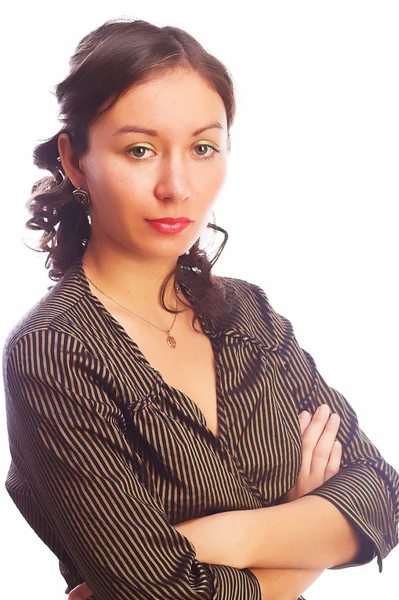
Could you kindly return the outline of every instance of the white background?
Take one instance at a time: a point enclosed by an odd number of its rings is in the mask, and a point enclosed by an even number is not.
[[[67,75],[68,60],[80,38],[109,18],[125,15],[150,21],[158,26],[173,25],[187,30],[226,65],[234,79],[237,96],[237,116],[231,132],[232,146],[228,178],[215,207],[216,221],[231,234],[227,245],[214,271],[261,285],[275,309],[292,321],[300,345],[312,354],[322,375],[331,386],[342,392],[358,413],[360,424],[388,461],[399,471],[398,423],[399,419],[397,341],[399,333],[398,252],[399,74],[399,2],[394,0],[276,1],[257,2],[153,0],[149,2],[113,1],[102,4],[70,1],[66,3],[43,1],[9,6],[0,14],[3,27],[1,44],[2,116],[1,172],[3,229],[1,239],[3,285],[2,298],[1,343],[15,322],[43,295],[50,284],[43,257],[22,245],[22,236],[34,243],[35,235],[23,228],[29,216],[24,206],[34,181],[44,174],[32,166],[31,154],[35,144],[59,131],[56,102],[50,90]],[[65,583],[59,573],[57,560],[28,526],[2,488],[0,492],[2,504],[2,597],[55,600],[64,598]],[[396,598],[398,589],[399,547],[386,558],[382,575],[375,562],[363,567],[325,572],[305,595],[308,600],[352,599],[373,600]],[[5,481],[9,460],[2,394],[1,411],[2,454],[1,475]]]

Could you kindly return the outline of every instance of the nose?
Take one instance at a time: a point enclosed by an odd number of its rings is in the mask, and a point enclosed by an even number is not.
[[[177,153],[164,158],[160,167],[159,177],[156,186],[155,195],[160,200],[171,200],[175,202],[181,202],[185,200],[190,196],[188,180],[188,168],[183,158],[178,156]]]

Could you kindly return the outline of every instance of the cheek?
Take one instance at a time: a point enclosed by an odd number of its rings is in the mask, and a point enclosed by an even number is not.
[[[147,198],[157,185],[159,173],[156,168],[136,168],[127,161],[117,159],[107,156],[99,156],[90,160],[87,165],[87,174],[89,185],[89,191],[99,209],[113,203],[114,207],[119,204],[121,209],[127,198],[135,197],[136,202],[140,203],[140,198]],[[215,165],[211,165],[208,170],[206,165],[187,178],[192,196],[202,197],[205,204],[209,204],[213,202],[224,182],[227,175],[227,160],[221,160]]]
[[[119,200],[121,201],[127,197],[132,195],[139,195],[141,190],[146,189],[146,183],[145,178],[138,177],[134,177],[134,172],[128,164],[123,161],[111,160],[106,160],[102,161],[98,161],[94,167],[89,169],[88,174],[88,179],[92,196],[98,205],[107,205],[112,204],[117,205]]]
[[[224,183],[227,175],[227,166],[224,162],[220,167],[212,173],[210,173],[205,186],[204,185],[203,179],[201,187],[204,190],[205,194],[209,196],[209,201],[213,200],[220,190]]]
[[[205,183],[208,188],[217,188],[224,182],[227,172],[227,156],[221,151],[220,153],[209,159],[204,159],[192,160],[190,173],[192,178],[192,182],[197,187],[202,188],[204,183]]]
[[[217,166],[218,167],[215,171],[214,175],[215,185],[220,187],[224,182],[226,178],[227,174],[227,160],[225,156],[221,156]]]

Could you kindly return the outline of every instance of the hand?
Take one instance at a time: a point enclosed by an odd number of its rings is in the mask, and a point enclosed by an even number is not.
[[[290,502],[299,498],[318,487],[334,475],[339,472],[342,455],[342,445],[336,438],[340,422],[339,415],[330,415],[331,411],[327,405],[321,405],[327,409],[325,413],[319,408],[312,417],[307,411],[300,412],[299,416],[302,438],[302,465],[295,485],[280,501],[280,503]],[[338,418],[335,422],[334,417]]]
[[[71,591],[68,596],[68,600],[86,600],[92,597],[93,594],[91,590],[85,582],[83,582],[83,583],[79,585],[72,590]]]

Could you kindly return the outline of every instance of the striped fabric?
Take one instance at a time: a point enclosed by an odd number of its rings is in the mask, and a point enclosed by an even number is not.
[[[339,473],[311,493],[330,500],[363,532],[365,541],[371,541],[375,552],[352,565],[377,558],[379,564],[398,542],[399,498],[399,477],[359,428],[356,414],[341,394],[326,384],[309,353],[299,347],[290,322],[273,310],[262,288],[243,280],[221,277],[233,309],[223,328],[216,328],[212,320],[202,316],[200,324],[212,343],[217,370],[218,436],[208,430],[203,413],[187,395],[165,383],[123,328],[92,293],[79,259],[62,278],[15,326],[5,343],[3,361],[9,438],[12,461],[6,483],[7,490],[28,523],[57,556],[69,590],[85,580],[98,600],[206,600],[261,600],[260,584],[250,570],[198,562],[193,545],[172,525],[217,512],[273,506],[294,484],[300,467],[301,441],[298,413],[305,408],[312,412],[324,402],[342,418],[338,437],[343,445],[343,465]]]

